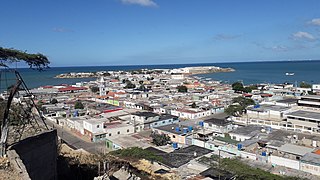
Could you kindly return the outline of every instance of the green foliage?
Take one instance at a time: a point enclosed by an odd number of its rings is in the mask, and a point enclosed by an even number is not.
[[[124,158],[132,158],[137,160],[142,159],[144,159],[152,161],[159,161],[159,162],[163,161],[162,157],[156,155],[152,152],[148,150],[140,148],[141,147],[130,147],[132,148],[122,149],[110,152],[110,154],[116,156]]]
[[[193,108],[197,108],[197,106],[195,102],[193,102],[191,106]]]
[[[81,101],[76,101],[74,107],[76,109],[84,109],[84,106]]]
[[[10,63],[23,61],[28,64],[30,68],[34,68],[40,70],[47,68],[50,63],[46,56],[43,56],[45,55],[39,53],[35,54],[30,54],[19,50],[3,48],[4,47],[0,47],[0,66],[6,66]]]
[[[138,88],[138,90],[143,91],[147,90],[146,89],[146,88],[143,84],[139,86],[141,87]]]
[[[162,146],[167,145],[170,140],[170,137],[165,134],[160,134],[162,135],[155,133],[153,133],[149,136],[151,136],[153,140],[152,139],[152,143],[156,145],[157,146]]]
[[[244,110],[244,108],[242,106],[238,105],[230,105],[223,111],[227,114],[233,116],[241,116],[243,114]]]
[[[189,89],[185,86],[182,85],[177,87],[178,91],[179,92],[186,93],[188,90]]]
[[[54,98],[52,99],[51,99],[50,103],[53,104],[57,104],[58,102],[58,100]]]
[[[244,113],[246,108],[250,105],[254,105],[256,103],[251,99],[240,96],[239,97],[233,98],[232,102],[238,104],[234,104],[229,106],[225,109],[225,113],[229,115],[236,116],[240,116]]]
[[[257,86],[253,85],[245,87],[243,85],[241,82],[236,82],[232,84],[232,89],[237,92],[244,92],[248,93],[253,92],[251,91],[257,89]]]
[[[277,180],[298,180],[299,178],[294,177],[282,176],[276,175],[266,171],[259,169],[260,168],[250,167],[250,166],[243,163],[240,160],[236,159],[232,159],[224,158],[226,159],[221,159],[221,168],[225,170],[235,174],[236,175],[238,180],[256,180],[261,179],[270,180],[268,179]]]
[[[253,99],[252,101],[252,99],[241,96],[238,97],[234,98],[233,98],[232,102],[235,103],[237,103],[241,106],[246,108],[246,107],[250,105],[254,105],[255,103]]]
[[[91,86],[90,89],[93,93],[97,93],[99,91],[99,87],[95,86]]]
[[[123,88],[128,89],[132,89],[136,87],[136,85],[134,84],[132,84],[132,82],[128,80],[124,80],[126,81],[126,86]]]
[[[141,80],[139,82],[140,86],[141,85],[145,82]]]
[[[301,82],[300,85],[301,88],[311,88],[312,86],[312,85],[305,82]]]
[[[237,92],[244,90],[243,89],[243,84],[240,82],[236,82],[232,84],[232,89]]]

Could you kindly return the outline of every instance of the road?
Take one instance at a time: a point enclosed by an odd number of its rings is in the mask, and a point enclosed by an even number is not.
[[[60,139],[71,147],[75,149],[83,149],[88,152],[93,154],[97,154],[104,153],[105,151],[105,143],[103,142],[97,143],[85,141],[85,140],[72,133],[71,131],[60,126],[50,121],[46,120],[46,124],[51,128],[57,129],[57,134]]]

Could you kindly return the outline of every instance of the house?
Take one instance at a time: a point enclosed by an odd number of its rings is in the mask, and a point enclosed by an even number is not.
[[[132,113],[131,116],[131,121],[134,125],[135,127],[135,132],[139,132],[146,128],[150,128],[147,126],[145,128],[145,124],[149,122],[154,122],[159,120],[160,116],[161,115],[151,112],[146,111],[142,111],[140,112]]]
[[[225,119],[209,118],[211,119],[208,119],[204,120],[204,128],[211,130],[217,135],[219,134],[224,135],[222,134],[227,133],[234,129],[232,122]]]
[[[264,127],[258,126],[249,125],[249,126],[238,127],[238,128],[228,133],[230,134],[231,139],[238,141],[244,141],[248,139],[250,139],[259,134],[263,128]]]
[[[172,124],[158,127],[152,127],[152,131],[155,133],[160,134],[165,134],[169,136],[172,142],[174,142],[180,144],[185,145],[187,141],[186,142],[186,137],[192,134],[193,127],[189,126],[180,125],[175,123],[176,124]]]
[[[318,149],[310,153],[305,154],[300,160],[300,170],[316,175],[320,176],[320,150]]]

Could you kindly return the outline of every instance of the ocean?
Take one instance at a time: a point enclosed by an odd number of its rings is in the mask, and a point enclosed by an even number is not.
[[[299,83],[303,81],[314,84],[316,83],[320,83],[320,61],[281,61],[273,62],[250,62],[216,63],[183,64],[153,65],[143,65],[121,66],[100,66],[78,67],[51,67],[51,68],[41,72],[26,68],[19,68],[18,70],[29,88],[35,88],[41,86],[48,85],[71,84],[78,82],[81,82],[93,80],[97,78],[68,79],[58,79],[53,77],[59,74],[71,72],[91,72],[109,70],[132,70],[145,68],[152,69],[160,69],[169,68],[169,69],[186,67],[197,66],[209,66],[230,67],[235,69],[235,72],[222,73],[206,74],[196,75],[199,77],[210,78],[213,80],[218,80],[227,83],[232,83],[237,81],[241,81],[245,84],[270,83],[282,83],[286,82],[293,83]],[[12,83],[12,75],[2,73],[1,82],[1,89],[2,89]],[[294,73],[294,76],[287,76],[286,72]]]

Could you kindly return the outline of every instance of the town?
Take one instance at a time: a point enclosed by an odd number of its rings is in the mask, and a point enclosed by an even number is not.
[[[220,158],[240,158],[242,163],[268,171],[274,174],[312,179],[320,178],[320,84],[308,84],[303,82],[299,85],[287,83],[279,84],[265,84],[245,85],[241,82],[227,84],[207,78],[196,76],[199,74],[209,72],[224,72],[233,71],[232,69],[195,67],[175,69],[146,69],[127,71],[107,71],[82,75],[86,77],[97,77],[97,81],[81,82],[71,85],[64,84],[44,86],[30,90],[37,105],[49,125],[53,128],[57,128],[60,139],[73,149],[81,149],[90,153],[106,153],[135,148],[149,151],[162,158],[160,162],[150,165],[150,169],[161,177],[174,174],[175,178],[184,179],[199,177],[216,179],[218,175],[226,179],[231,179],[235,174],[226,171],[220,172],[210,164],[217,162],[220,167]],[[82,77],[81,72],[67,75],[59,75],[59,78],[70,78],[67,76]],[[22,91],[14,98],[18,101],[28,96]],[[6,100],[8,94],[2,92],[1,97]]]

